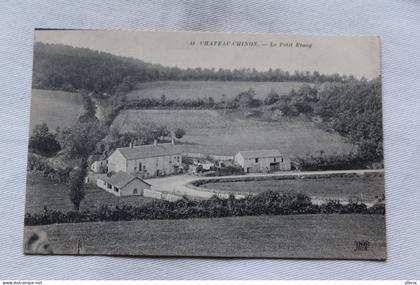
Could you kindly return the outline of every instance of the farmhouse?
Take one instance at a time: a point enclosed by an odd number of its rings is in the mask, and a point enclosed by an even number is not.
[[[129,147],[118,148],[108,157],[108,172],[123,172],[144,178],[174,174],[180,171],[182,159],[182,154],[179,146],[175,145],[173,141],[170,143],[158,144],[156,142],[152,145],[133,146],[131,143]]]
[[[245,173],[260,172],[268,172],[285,170],[291,170],[291,162],[289,158],[284,158],[280,152],[274,148],[270,150],[239,151],[234,157],[234,162],[242,167]]]
[[[152,186],[137,176],[133,176],[123,172],[119,172],[112,175],[110,175],[104,178],[97,179],[97,186],[117,196],[139,195],[143,196],[145,190],[150,189]]]

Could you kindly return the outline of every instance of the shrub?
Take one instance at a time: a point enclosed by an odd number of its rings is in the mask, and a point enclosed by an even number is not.
[[[322,155],[318,157],[313,156],[308,158],[296,158],[293,163],[294,167],[303,170],[307,171],[326,170],[336,170],[359,169],[365,169],[368,162],[362,157],[356,154],[350,154],[348,155],[336,155],[328,156]]]
[[[56,140],[55,135],[50,132],[48,127],[46,123],[43,123],[35,126],[29,140],[29,147],[35,150],[44,155],[50,156],[60,150],[60,143]]]
[[[239,175],[244,174],[243,171],[242,167],[231,165],[227,166],[218,168],[216,172],[217,172],[217,176],[222,176],[235,175]]]
[[[35,154],[30,153],[28,156],[27,169],[30,172],[48,178],[51,182],[57,183],[68,184],[71,170],[70,166],[64,169],[60,168],[55,169],[50,166],[49,165],[46,160],[39,156]]]
[[[186,133],[187,132],[183,129],[179,128],[177,128],[174,133],[176,138],[179,139],[181,139]]]

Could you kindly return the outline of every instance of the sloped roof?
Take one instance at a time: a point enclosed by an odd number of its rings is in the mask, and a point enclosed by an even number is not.
[[[161,156],[170,155],[180,154],[181,152],[180,147],[171,143],[164,143],[166,144],[148,145],[134,146],[133,148],[127,147],[117,149],[125,158],[129,160],[133,159],[146,158]]]
[[[273,157],[277,157],[281,156],[281,154],[279,150],[275,149],[272,149],[268,150],[263,150],[245,151],[240,151],[239,154],[240,154],[245,158],[260,158]]]
[[[118,172],[109,177],[104,178],[103,180],[108,183],[119,188],[121,188],[125,186],[133,180],[135,179],[139,179],[140,180],[144,183],[148,185],[151,185],[139,177],[127,174],[128,173],[123,172],[119,171],[121,172]]]

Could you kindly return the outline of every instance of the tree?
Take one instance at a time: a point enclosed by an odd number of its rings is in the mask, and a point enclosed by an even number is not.
[[[208,106],[211,108],[213,108],[215,103],[214,98],[212,97],[208,97]]]
[[[270,92],[264,100],[264,104],[266,105],[270,105],[273,104],[279,100],[280,98],[279,94],[273,89],[272,88]]]
[[[66,150],[67,155],[71,158],[82,158],[86,157],[95,151],[97,143],[103,138],[106,133],[106,128],[99,121],[95,116],[87,121],[85,116],[83,119],[85,121],[79,121],[71,128],[62,131],[59,136],[62,148]]]
[[[158,133],[158,138],[162,138],[162,140],[166,137],[168,137],[170,133],[170,132],[166,126],[160,126],[156,129],[157,135]]]
[[[85,158],[94,152],[99,141],[105,136],[108,131],[96,116],[96,107],[95,103],[89,95],[85,94],[83,95],[85,112],[78,119],[75,125],[60,132],[57,136],[60,142],[62,148],[66,150],[66,154],[71,158]]]
[[[255,92],[251,87],[248,91],[242,92],[237,95],[234,100],[237,105],[242,109],[246,109],[250,107],[252,107],[254,100],[255,95],[257,94]]]
[[[164,106],[166,105],[166,96],[167,95],[163,94],[161,96],[161,105]]]
[[[186,133],[187,132],[183,129],[179,128],[177,129],[176,129],[174,133],[176,138],[179,139],[181,139]]]
[[[221,103],[223,104],[224,110],[223,115],[226,115],[227,102],[227,98],[226,94],[222,94]]]
[[[88,118],[92,118],[93,117],[96,115],[96,106],[95,104],[89,95],[85,94],[84,96],[83,94],[83,103],[85,112],[84,115],[85,116]]]
[[[330,125],[330,127],[346,138],[349,142],[358,146],[358,155],[360,159],[366,162],[381,162],[383,158],[382,112],[381,83],[380,77],[370,81],[360,80],[354,80],[344,83],[333,83],[326,85],[319,94],[319,100],[316,104],[316,114],[322,117],[322,119]]]
[[[46,155],[50,155],[55,153],[60,150],[60,145],[53,134],[49,132],[49,129],[46,123],[42,123],[41,125],[36,125],[29,140],[29,147],[38,151],[42,154]]]
[[[86,174],[86,165],[87,164],[83,163],[80,167],[76,169],[70,174],[69,197],[74,206],[74,210],[79,211],[81,201],[84,199],[85,195],[85,182],[84,182]]]

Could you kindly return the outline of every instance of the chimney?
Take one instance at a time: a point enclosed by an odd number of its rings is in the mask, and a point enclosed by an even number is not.
[[[156,146],[157,145],[157,141],[158,140],[154,139],[154,144],[152,145]]]

